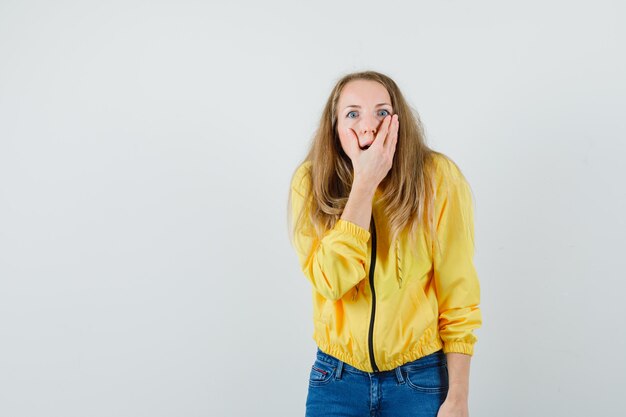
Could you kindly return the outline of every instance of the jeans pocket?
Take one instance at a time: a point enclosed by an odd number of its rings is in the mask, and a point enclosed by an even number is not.
[[[436,363],[424,366],[409,366],[404,368],[407,386],[414,390],[425,393],[441,393],[447,391],[449,383],[447,365],[446,363]]]
[[[336,369],[336,366],[325,362],[318,359],[317,358],[311,368],[309,379],[309,384],[312,386],[319,386],[327,384],[331,381]]]

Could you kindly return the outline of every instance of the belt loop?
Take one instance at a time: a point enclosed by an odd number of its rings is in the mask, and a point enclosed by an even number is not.
[[[405,383],[404,379],[402,375],[401,366],[397,366],[395,370],[396,376],[397,379],[399,384],[403,384]]]
[[[338,359],[338,364],[336,372],[336,379],[339,380],[341,379],[343,367],[344,362]]]

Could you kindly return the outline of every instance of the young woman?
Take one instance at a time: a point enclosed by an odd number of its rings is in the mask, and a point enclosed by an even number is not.
[[[411,110],[394,81],[380,72],[366,71],[346,75],[337,82],[329,97],[308,154],[292,176],[288,210],[292,241],[304,275],[312,285],[314,338],[317,345],[317,353],[310,374],[305,416],[401,416],[468,417],[468,390],[470,361],[477,338],[472,332],[483,323],[479,303],[479,282],[473,262],[474,242],[473,209],[469,185],[457,165],[448,157],[427,147],[418,115]]]

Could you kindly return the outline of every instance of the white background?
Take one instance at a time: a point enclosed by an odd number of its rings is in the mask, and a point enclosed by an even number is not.
[[[290,176],[305,154],[330,89],[343,74],[370,68],[391,75],[425,123],[429,145],[455,159],[472,185],[476,206],[476,265],[480,276],[483,322],[471,367],[470,408],[471,416],[622,416],[626,368],[625,295],[626,262],[625,211],[626,8],[623,1],[365,1],[353,2],[62,1],[0,1],[0,416],[303,416],[310,367],[314,359],[311,293],[287,238],[286,207]]]

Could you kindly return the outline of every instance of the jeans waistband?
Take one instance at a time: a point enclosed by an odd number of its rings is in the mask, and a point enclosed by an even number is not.
[[[416,367],[437,364],[446,363],[446,357],[442,349],[399,366],[392,370],[376,372],[374,373],[376,374],[395,373],[397,368],[403,369],[407,367]],[[337,366],[342,365],[343,370],[348,370],[354,373],[359,373],[367,375],[369,373],[352,366],[329,354],[324,352],[318,347],[317,350],[317,358],[332,365]]]

